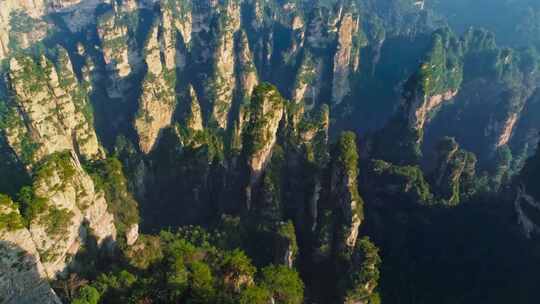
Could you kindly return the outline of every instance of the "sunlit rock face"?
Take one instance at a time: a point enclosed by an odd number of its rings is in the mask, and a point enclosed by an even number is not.
[[[41,212],[37,213],[30,223],[29,230],[38,251],[46,273],[49,278],[54,278],[66,271],[71,259],[90,236],[96,239],[98,245],[110,251],[116,238],[116,231],[113,215],[107,211],[107,203],[104,197],[104,193],[96,191],[92,180],[84,171],[74,153],[64,153],[59,155],[54,155],[39,169],[37,177],[34,182],[35,195],[44,201],[47,208]],[[50,222],[55,219],[55,224]]]
[[[175,49],[176,43],[175,29],[173,27],[172,17],[170,13],[164,13],[160,24],[155,24],[145,46],[146,62],[148,69],[147,75],[143,83],[143,91],[139,103],[139,110],[135,122],[135,127],[139,136],[139,144],[141,151],[148,154],[152,149],[158,139],[160,131],[171,123],[172,116],[176,106],[176,71],[175,67],[176,57],[176,53]],[[158,31],[163,33],[158,37]]]
[[[279,124],[284,114],[284,100],[275,87],[267,84],[262,84],[255,88],[251,103],[250,116],[248,128],[248,132],[245,136],[244,150],[247,158],[247,164],[249,168],[250,181],[247,187],[248,207],[249,208],[251,197],[251,190],[258,181],[262,173],[270,159],[272,154],[272,150],[276,142]]]
[[[6,131],[8,141],[18,155],[27,162],[37,161],[49,154],[66,150],[75,150],[79,155],[89,159],[98,159],[104,155],[92,125],[92,118],[87,110],[90,106],[86,96],[86,91],[78,82],[72,69],[70,61],[65,51],[61,51],[59,65],[55,66],[47,59],[43,57],[36,61],[29,57],[21,57],[13,58],[10,62],[10,68],[8,76],[14,96],[13,102],[16,106],[13,111],[14,118],[13,122]],[[23,123],[22,117],[26,117]]]
[[[9,216],[12,221],[10,226],[0,228],[0,264],[2,271],[0,275],[0,291],[2,303],[7,303],[11,304],[20,303],[36,303],[57,304],[61,303],[49,284],[47,280],[47,275],[44,268],[32,237],[29,231],[22,223],[22,218],[13,202],[7,196],[0,196],[0,214]]]

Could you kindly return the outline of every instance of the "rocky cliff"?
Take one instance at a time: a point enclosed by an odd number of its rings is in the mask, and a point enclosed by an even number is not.
[[[103,156],[103,152],[96,135],[93,125],[92,111],[84,87],[80,85],[73,71],[69,57],[61,48],[56,65],[44,56],[37,59],[25,56],[18,57],[11,59],[8,77],[11,97],[8,103],[10,107],[10,122],[5,132],[10,145],[22,161],[30,165],[48,155],[66,150],[76,151],[78,155],[86,159],[96,159]]]
[[[465,199],[471,195],[474,188],[476,164],[477,160],[475,155],[460,148],[454,138],[445,138],[438,143],[437,160],[438,166],[435,170],[434,177],[434,183],[438,193],[443,196],[444,203],[451,205],[457,205],[461,201]]]
[[[85,243],[88,237],[93,237],[99,246],[110,252],[112,251],[116,237],[116,231],[113,215],[109,212],[103,192],[96,191],[92,179],[86,174],[78,161],[76,155],[66,152],[49,156],[45,161],[36,171],[32,187],[32,208],[29,217],[29,230],[48,277],[53,278],[67,270],[72,258]]]
[[[22,218],[16,205],[6,195],[0,195],[0,218],[1,222],[0,227],[0,264],[2,267],[2,272],[0,275],[0,290],[2,303],[37,303],[57,304],[61,303],[49,284],[46,279],[47,275],[42,263],[34,241],[29,231],[25,226]]]
[[[11,272],[5,273],[4,287],[11,289],[6,293],[8,302],[27,303],[34,301],[49,303],[59,303],[58,299],[51,290],[46,280],[54,280],[81,266],[75,257],[89,242],[96,244],[106,256],[113,254],[116,247],[117,233],[117,223],[122,221],[107,193],[101,188],[97,188],[97,180],[87,172],[86,164],[104,161],[105,152],[98,140],[94,125],[94,118],[89,96],[89,87],[83,78],[80,82],[68,53],[59,47],[52,59],[42,54],[36,56],[16,55],[10,61],[6,76],[6,100],[2,101],[2,134],[10,148],[31,177],[31,183],[21,188],[18,195],[23,221],[12,203],[7,215],[15,224],[7,235],[2,236],[2,241],[9,240],[3,247],[7,263],[13,263],[12,256],[19,256],[19,266],[8,265]],[[122,230],[129,243],[133,244],[137,236],[137,225]],[[13,289],[12,284],[18,285]]]
[[[355,247],[358,236],[360,226],[364,218],[363,208],[364,203],[358,192],[358,186],[357,182],[358,174],[358,154],[356,146],[356,136],[352,133],[344,133],[340,138],[336,144],[331,172],[330,190],[332,199],[331,200],[335,202],[340,220],[338,225],[342,225],[339,238],[338,242],[343,242],[337,246],[340,248],[347,248],[351,250]],[[336,249],[340,251],[343,249]]]
[[[247,186],[247,205],[249,210],[250,205],[252,189],[258,181],[266,166],[270,160],[277,137],[277,133],[279,125],[284,113],[284,102],[283,98],[276,88],[268,84],[261,84],[255,90],[252,99],[250,110],[250,118],[248,123],[244,141],[244,151],[249,171],[249,183]]]
[[[160,131],[171,124],[172,116],[176,107],[176,64],[177,60],[176,41],[176,31],[174,27],[174,21],[171,13],[165,10],[159,24],[154,25],[145,47],[146,63],[148,70],[146,77],[142,85],[142,93],[139,103],[139,110],[134,124],[139,136],[139,143],[141,150],[145,153],[149,153],[157,141]]]

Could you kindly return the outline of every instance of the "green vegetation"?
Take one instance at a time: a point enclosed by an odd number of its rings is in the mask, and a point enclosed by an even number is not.
[[[68,209],[62,208],[58,208],[51,206],[47,209],[47,214],[42,214],[39,218],[39,224],[44,225],[46,233],[51,236],[62,236],[67,234],[69,230],[72,226],[72,218],[74,217],[74,213]]]
[[[148,267],[136,269],[121,267],[100,274],[79,290],[77,298],[75,303],[122,303],[140,303],[150,299],[156,303],[267,303],[271,296],[279,304],[300,304],[303,300],[303,284],[299,276],[295,271],[283,266],[268,266],[259,271],[253,266],[250,259],[240,250],[226,250],[216,247],[209,242],[214,237],[199,228],[188,228],[175,233],[163,231],[157,239],[160,255],[145,255],[142,251],[148,250],[156,251],[155,244],[151,248],[139,246],[139,255],[151,257],[151,263],[143,263]]]
[[[276,87],[267,83],[263,83],[255,88],[252,96],[250,113],[251,115],[249,123],[246,130],[243,142],[246,155],[251,156],[256,154],[267,145],[269,140],[275,135],[271,133],[275,130],[270,130],[269,125],[272,121],[279,118],[278,115],[282,111],[285,102]]]
[[[477,160],[474,154],[461,149],[459,145],[454,138],[444,137],[438,144],[436,148],[438,165],[431,179],[435,192],[440,198],[441,203],[453,206],[457,205],[462,201],[468,199],[474,195],[477,189],[476,180],[476,166]]]
[[[202,130],[195,131],[185,127],[179,124],[177,124],[175,129],[179,130],[180,135],[183,145],[191,149],[196,150],[202,147],[206,150],[208,158],[211,161],[215,159],[223,160],[225,156],[224,153],[224,149],[223,138],[221,132],[214,130],[210,128],[206,128]]]
[[[436,32],[433,36],[433,44],[430,51],[421,66],[419,76],[421,80],[422,90],[425,96],[433,96],[444,93],[450,90],[458,90],[463,80],[462,52],[460,42],[449,29],[444,29]]]
[[[20,54],[16,54],[15,58],[21,69],[15,73],[11,74],[11,76],[15,82],[21,84],[25,91],[30,94],[34,94],[47,87],[47,83],[50,73],[53,68],[53,64],[48,60],[42,57],[45,60],[36,60],[29,56]]]
[[[381,262],[381,259],[378,252],[380,250],[371,242],[369,238],[365,237],[357,241],[356,255],[354,258],[354,262],[358,264],[352,266],[352,270],[349,276],[349,288],[346,292],[345,303],[357,303],[358,301],[373,304],[379,304],[378,294],[373,292],[376,287],[377,287],[380,275],[379,267]]]
[[[10,13],[10,27],[11,31],[21,33],[27,33],[31,32],[34,28],[34,24],[36,20],[32,18],[25,12],[21,10],[17,10]]]
[[[83,286],[78,292],[78,294],[76,298],[72,300],[71,304],[98,304],[100,299],[100,295],[98,291],[94,287],[88,286]]]
[[[279,239],[278,242],[284,242],[288,248],[286,249],[291,251],[291,257],[293,261],[296,259],[298,252],[299,248],[298,247],[296,233],[294,225],[292,221],[288,221],[280,224],[277,229],[277,234]]]
[[[47,206],[47,199],[39,197],[35,194],[34,189],[30,186],[25,186],[20,189],[18,196],[18,200],[21,204],[21,210],[26,224],[28,225],[41,214],[46,210]]]
[[[73,162],[72,156],[69,151],[65,151],[52,154],[46,157],[36,169],[35,168],[34,179],[36,181],[45,181],[51,178],[56,174],[61,181],[59,188],[63,188],[63,186],[70,182],[77,172]]]
[[[87,162],[84,166],[85,170],[92,178],[97,191],[104,191],[108,205],[108,209],[114,216],[119,239],[124,240],[126,233],[130,226],[139,222],[139,216],[138,205],[130,193],[127,188],[127,181],[123,172],[122,163],[115,157],[109,157],[106,159],[93,162]]]
[[[380,160],[373,160],[371,166],[372,166],[372,170],[376,177],[380,179],[376,183],[379,185],[384,185],[381,190],[389,194],[394,193],[405,193],[411,200],[425,204],[430,204],[433,200],[433,194],[431,193],[430,186],[425,179],[422,170],[417,166],[399,166]]]
[[[29,225],[35,221],[44,226],[47,233],[51,235],[58,236],[65,234],[71,224],[71,221],[74,215],[72,211],[64,208],[57,208],[48,204],[48,199],[40,196],[36,193],[38,188],[44,183],[52,187],[48,190],[53,192],[63,190],[76,174],[76,170],[73,165],[70,152],[63,152],[50,155],[43,160],[36,168],[33,177],[32,186],[23,186],[19,191],[17,199],[21,203],[20,208],[26,225]],[[55,185],[49,185],[51,178],[56,175],[61,181]]]
[[[357,206],[355,212],[360,219],[364,219],[364,203],[358,191],[358,186],[356,182],[359,172],[359,158],[356,141],[356,135],[352,132],[345,132],[341,134],[336,145],[334,154],[335,162],[338,167],[338,170],[345,170],[348,179],[353,181],[355,183],[347,182],[347,186],[353,200],[356,202]]]
[[[5,231],[9,232],[24,228],[24,223],[23,219],[18,211],[18,206],[7,196],[3,194],[0,194],[0,233]]]
[[[285,266],[267,266],[262,271],[262,286],[271,292],[277,304],[301,304],[303,301],[304,286],[298,274],[293,270]]]

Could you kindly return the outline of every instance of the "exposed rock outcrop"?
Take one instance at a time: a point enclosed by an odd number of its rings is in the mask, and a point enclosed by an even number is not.
[[[32,44],[43,39],[47,31],[48,25],[40,19],[47,11],[47,1],[43,0],[8,0],[0,2],[0,61],[4,59],[9,55],[13,48],[27,48]]]
[[[423,102],[419,102],[420,106],[416,110],[413,117],[411,117],[411,122],[413,122],[413,127],[417,130],[422,130],[427,122],[429,122],[430,117],[444,102],[452,100],[456,96],[458,92],[450,90],[444,93],[432,96],[424,96]]]
[[[88,159],[96,159],[103,156],[103,150],[99,144],[94,130],[90,107],[84,88],[78,83],[66,52],[61,50],[57,66],[43,56],[37,62],[29,57],[19,57],[11,59],[8,77],[13,96],[12,105],[13,122],[6,131],[9,144],[21,159],[27,164],[37,161],[49,154],[66,150],[74,150],[81,156]]]
[[[194,89],[193,86],[190,85],[188,89],[189,91],[189,105],[190,103],[189,112],[187,115],[186,123],[186,127],[194,131],[203,131],[203,121],[201,108],[199,103],[198,98]]]
[[[332,164],[330,188],[331,196],[339,215],[338,230],[341,233],[338,240],[340,248],[347,248],[351,250],[355,247],[359,232],[358,230],[363,220],[363,201],[358,192],[357,177],[358,179],[358,154],[356,146],[356,136],[352,133],[343,133],[339,139],[334,152]]]
[[[238,72],[239,77],[240,93],[243,100],[241,101],[249,101],[253,92],[253,89],[257,86],[259,82],[257,70],[253,60],[253,57],[245,31],[241,31],[239,35],[237,46],[237,62],[239,73]]]
[[[234,47],[235,36],[240,27],[240,5],[235,1],[229,1],[227,5],[220,12],[217,32],[218,33],[216,44],[213,55],[214,64],[210,82],[208,95],[213,104],[212,109],[211,120],[216,123],[219,128],[226,129],[228,121],[228,116],[233,100],[235,85],[235,45]]]
[[[154,146],[162,129],[170,125],[176,106],[176,38],[170,14],[165,11],[160,25],[154,25],[145,47],[146,59],[146,63],[148,67],[148,72],[143,83],[142,93],[139,103],[139,109],[135,122],[135,128],[139,136],[139,145],[142,152],[148,154]]]
[[[127,22],[130,18],[129,17],[130,12],[124,11],[124,6],[114,5],[113,10],[100,17],[97,22],[98,35],[101,42],[101,47],[109,79],[107,91],[110,98],[122,98],[129,86],[123,80],[131,74],[134,68],[139,67],[142,61],[141,58],[134,54],[131,48],[128,33],[130,29]]]
[[[250,179],[247,190],[247,198],[248,210],[250,205],[252,188],[258,181],[266,165],[269,161],[272,155],[272,151],[277,139],[277,133],[280,122],[284,114],[284,100],[276,88],[268,84],[261,84],[255,88],[251,103],[250,119],[247,128],[247,132],[244,139],[244,150],[249,170]]]
[[[435,171],[435,179],[434,184],[442,198],[443,203],[450,205],[457,205],[465,197],[471,197],[474,186],[477,160],[475,155],[460,148],[454,138],[445,138],[439,142],[437,151],[438,153],[438,166]]]
[[[511,113],[510,115],[505,122],[501,132],[500,133],[496,146],[498,148],[503,146],[507,144],[510,140],[519,117],[517,113]]]
[[[48,278],[53,278],[67,270],[72,258],[90,235],[96,239],[98,246],[110,251],[116,238],[116,231],[113,215],[108,212],[104,193],[96,191],[92,180],[82,168],[75,154],[66,152],[51,155],[38,170],[33,185],[34,199],[39,201],[41,208],[37,209],[30,219],[29,230]]]
[[[297,103],[303,102],[305,106],[305,110],[308,111],[312,110],[319,100],[319,96],[322,84],[323,66],[323,62],[317,58],[315,58],[308,52],[306,52],[297,74],[292,94],[292,100]]]
[[[350,13],[346,13],[343,17],[340,23],[338,33],[338,48],[334,58],[332,94],[332,102],[335,104],[340,104],[349,93],[351,89],[349,79],[353,62],[353,36],[359,29],[359,19],[353,17]]]
[[[49,284],[47,280],[47,276],[34,242],[30,233],[27,228],[23,225],[22,218],[18,210],[10,199],[6,196],[0,194],[0,216],[3,222],[0,225],[0,269],[0,302],[8,304],[31,304],[35,303],[54,304],[59,304],[61,303]]]

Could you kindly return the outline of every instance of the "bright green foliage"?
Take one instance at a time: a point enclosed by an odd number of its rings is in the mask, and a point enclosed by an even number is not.
[[[145,270],[155,263],[163,259],[163,255],[160,238],[156,236],[141,234],[139,237],[135,246],[128,247],[124,251],[129,262],[131,266],[141,269]]]
[[[352,132],[344,132],[340,137],[337,144],[337,160],[338,164],[345,168],[348,175],[354,177],[358,176],[358,160],[359,158],[357,150],[356,141],[356,135]]]
[[[251,260],[247,257],[243,251],[236,249],[229,253],[225,253],[223,259],[222,258],[221,272],[229,275],[234,278],[238,278],[243,276],[252,277],[256,273],[256,268],[251,264]]]
[[[190,289],[191,302],[204,304],[205,303],[210,303],[215,294],[214,283],[214,278],[211,271],[210,267],[206,264],[197,260],[190,265],[190,273],[189,277]]]
[[[238,303],[241,304],[266,304],[270,302],[271,296],[270,292],[267,289],[256,286],[252,286],[245,289],[240,295]]]
[[[278,91],[276,87],[267,83],[263,83],[255,88],[252,96],[251,107],[250,111],[251,115],[249,124],[245,133],[245,137],[243,141],[245,149],[246,155],[251,156],[257,153],[267,145],[270,140],[274,135],[269,127],[270,122],[276,119],[279,119],[278,114],[280,114],[283,109],[285,101]]]
[[[460,148],[454,138],[445,137],[441,140],[437,146],[438,162],[438,166],[434,174],[434,185],[437,191],[436,192],[441,198],[442,203],[450,205],[456,205],[460,203],[462,199],[467,198],[473,195],[475,190],[475,173],[477,159],[475,155]]]
[[[262,271],[262,286],[270,291],[277,304],[299,304],[303,302],[303,297],[304,285],[298,274],[293,270],[283,265],[279,266],[270,265],[272,266],[265,267]]]
[[[359,265],[353,265],[353,270],[350,276],[350,282],[351,288],[346,293],[346,303],[355,303],[355,301],[364,301],[371,300],[373,295],[373,291],[376,287],[380,276],[379,267],[381,260],[378,253],[378,248],[366,237],[359,240],[357,244],[355,262]]]
[[[7,196],[0,193],[0,233],[4,231],[12,231],[24,228],[24,222],[22,218],[17,209],[19,207]]]
[[[101,303],[136,303],[145,299],[151,299],[158,303],[266,303],[272,295],[279,303],[301,303],[303,298],[303,284],[295,270],[279,266],[271,266],[266,268],[257,276],[257,270],[252,264],[250,258],[241,250],[224,250],[211,245],[218,238],[200,228],[191,227],[177,233],[162,231],[159,237],[142,236],[143,242],[139,241],[135,250],[127,255],[130,260],[140,255],[152,256],[151,261],[147,261],[144,268],[139,268],[136,272],[125,270],[125,266],[119,264],[112,272],[100,274],[88,284],[99,292]],[[144,250],[159,251],[161,254],[145,254]],[[157,239],[160,243],[158,247],[154,243]]]
[[[224,147],[222,138],[220,134],[213,129],[207,128],[198,131],[192,130],[178,124],[177,124],[175,129],[179,130],[181,138],[183,145],[190,148],[190,149],[199,150],[205,149],[207,157],[210,161],[216,159],[222,160],[224,157]]]
[[[18,200],[21,204],[22,213],[27,224],[31,223],[38,215],[44,212],[47,207],[47,200],[44,198],[38,197],[31,186],[23,186],[19,192],[18,196]]]
[[[72,218],[74,217],[74,213],[68,209],[62,208],[50,207],[48,208],[48,209],[46,214],[40,216],[39,221],[40,224],[45,225],[45,230],[49,236],[50,235],[59,236],[64,235],[68,232],[72,225]]]
[[[39,224],[44,225],[47,233],[58,236],[64,234],[71,224],[71,220],[74,216],[73,212],[64,208],[57,208],[53,206],[49,206],[47,198],[40,197],[36,193],[36,189],[43,183],[48,183],[50,178],[56,175],[61,182],[48,190],[53,191],[62,190],[67,184],[71,182],[76,173],[73,161],[69,152],[62,152],[48,155],[35,170],[32,186],[25,186],[20,189],[18,196],[18,200],[21,204],[21,210],[27,225],[38,219]]]
[[[52,154],[46,157],[42,163],[37,168],[34,175],[34,181],[45,181],[50,178],[57,174],[59,178],[62,181],[59,186],[61,190],[67,183],[69,183],[76,173],[76,170],[74,166],[72,157],[69,151],[65,151]]]
[[[334,155],[335,161],[339,167],[339,170],[344,170],[348,176],[349,179],[356,181],[353,183],[348,183],[347,186],[353,200],[357,201],[357,206],[355,212],[362,220],[364,216],[363,207],[364,203],[358,191],[358,186],[356,182],[359,173],[358,166],[359,157],[356,142],[356,135],[352,132],[345,132],[341,134],[336,145]]]
[[[295,228],[293,223],[292,221],[288,221],[278,226],[277,231],[277,233],[278,237],[281,242],[285,242],[285,243],[290,251],[291,250],[293,261],[298,253],[298,247]]]
[[[100,299],[100,295],[98,291],[98,290],[91,286],[85,286],[80,289],[76,298],[72,300],[71,304],[98,304]]]
[[[116,157],[110,157],[106,159],[84,164],[85,169],[92,178],[94,182],[95,186],[98,191],[104,191],[108,205],[109,211],[114,215],[115,221],[115,225],[118,231],[120,238],[123,238],[125,233],[130,226],[139,222],[139,218],[138,205],[127,188],[127,181],[124,174],[121,162]]]
[[[428,204],[432,202],[433,198],[433,194],[431,193],[430,186],[425,179],[422,170],[417,166],[399,166],[380,160],[374,160],[371,165],[373,171],[378,178],[381,178],[377,182],[378,185],[384,185],[381,190],[389,194],[405,194],[414,201],[424,204]]]
[[[457,90],[460,86],[463,79],[462,51],[459,39],[451,32],[447,29],[435,33],[433,37],[433,44],[430,51],[421,66],[420,71],[420,75],[422,90],[425,96],[432,96],[444,93],[450,90]]]

